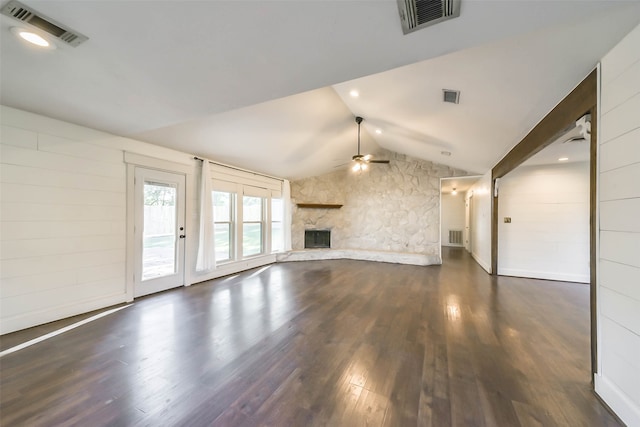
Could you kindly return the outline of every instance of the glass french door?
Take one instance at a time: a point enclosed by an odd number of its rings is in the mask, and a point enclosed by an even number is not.
[[[134,189],[135,197],[135,261],[134,298],[184,285],[184,257],[186,232],[184,228],[185,210],[185,175],[140,168],[136,168]]]

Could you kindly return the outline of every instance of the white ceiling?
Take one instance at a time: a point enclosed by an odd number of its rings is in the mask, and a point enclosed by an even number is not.
[[[365,117],[363,132],[364,152],[377,150],[376,146],[478,173],[486,172],[595,66],[598,60],[640,21],[640,1],[462,0],[461,17],[405,36],[401,31],[395,0],[217,1],[177,1],[23,0],[25,4],[91,38],[77,49],[61,45],[54,51],[33,51],[8,32],[17,21],[1,16],[0,101],[6,105],[157,144],[277,176],[298,178],[327,172],[349,160],[356,147],[355,114]],[[440,101],[442,88],[462,90],[460,105],[445,104]],[[347,94],[355,87],[361,92],[356,100]],[[442,156],[440,151],[451,151],[451,157]]]
[[[450,194],[454,189],[458,192],[457,194],[461,196],[473,186],[481,177],[479,176],[466,176],[464,177],[445,178],[441,179],[441,192],[444,194]]]
[[[590,162],[590,133],[586,133],[580,126],[576,126],[569,129],[552,142],[551,144],[525,161],[519,166],[534,166],[549,165],[561,163]],[[562,158],[567,160],[558,160]]]

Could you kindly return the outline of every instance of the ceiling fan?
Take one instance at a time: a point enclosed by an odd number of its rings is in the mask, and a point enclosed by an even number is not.
[[[353,164],[352,169],[354,172],[363,171],[367,169],[369,163],[380,163],[387,164],[391,161],[387,160],[374,160],[372,155],[368,154],[362,155],[360,151],[361,144],[360,137],[360,131],[361,125],[363,118],[359,116],[355,116],[355,120],[358,126],[357,150],[357,154],[352,157]]]

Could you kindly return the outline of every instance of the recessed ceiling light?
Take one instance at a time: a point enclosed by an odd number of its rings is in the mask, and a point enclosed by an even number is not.
[[[351,97],[356,98],[359,96],[359,92],[356,90],[351,90],[349,93]]]
[[[561,162],[567,161],[570,159],[567,157],[562,157],[557,160]]]
[[[441,155],[447,156],[451,156],[452,153],[449,151],[441,151]]]
[[[49,49],[54,49],[56,48],[55,44],[51,43],[43,37],[36,33],[19,27],[12,27],[11,32],[19,38],[39,47]]]
[[[381,129],[377,129],[376,128],[375,133],[379,135],[382,134],[382,130]]]

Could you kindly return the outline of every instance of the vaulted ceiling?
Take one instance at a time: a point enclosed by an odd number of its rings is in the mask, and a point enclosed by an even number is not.
[[[325,173],[348,162],[356,149],[355,115],[363,115],[363,152],[376,151],[379,147],[478,173],[487,171],[596,66],[598,60],[640,21],[640,1],[462,0],[461,17],[403,36],[395,0],[217,1],[179,1],[23,0],[25,4],[89,37],[88,41],[76,48],[60,44],[56,50],[36,51],[11,35],[9,30],[20,23],[3,15],[1,19],[0,100],[2,104],[160,145],[277,176],[297,178]],[[460,104],[443,104],[441,95],[443,88],[461,90]],[[348,94],[354,89],[360,93],[356,99]]]

